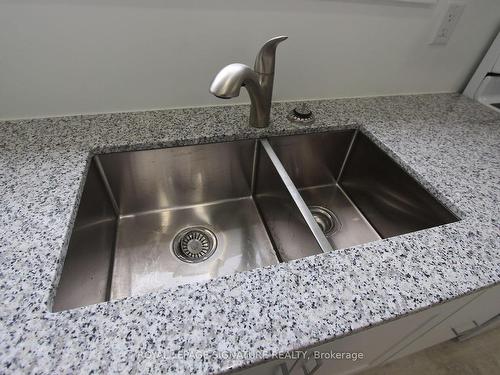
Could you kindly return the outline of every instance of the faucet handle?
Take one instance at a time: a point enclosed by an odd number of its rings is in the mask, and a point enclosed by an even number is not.
[[[275,66],[275,59],[276,49],[277,45],[288,38],[287,36],[279,36],[271,39],[266,42],[262,47],[257,55],[254,66],[254,70],[256,73],[267,74],[273,74]]]

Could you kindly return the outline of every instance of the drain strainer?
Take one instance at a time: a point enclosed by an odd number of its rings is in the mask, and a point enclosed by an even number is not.
[[[318,225],[325,235],[332,234],[339,230],[340,226],[340,222],[333,212],[323,207],[319,206],[308,206],[309,209],[313,217]]]
[[[217,239],[213,232],[204,227],[189,227],[179,232],[175,237],[172,244],[174,254],[181,260],[186,262],[195,263],[203,261],[210,257],[215,252],[217,245]]]

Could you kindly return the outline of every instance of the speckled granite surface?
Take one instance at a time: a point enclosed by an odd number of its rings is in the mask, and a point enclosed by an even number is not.
[[[219,107],[6,122],[0,124],[0,372],[62,373],[212,373],[247,365],[252,360],[216,357],[217,350],[285,352],[337,337],[354,330],[410,312],[500,281],[500,175],[500,114],[458,95],[443,94],[316,101],[310,103],[317,116],[317,124],[308,129],[287,123],[285,116],[292,103],[274,105],[274,123],[269,129],[258,130],[247,127],[247,106]],[[463,218],[459,222],[372,243],[200,283],[184,285],[157,293],[56,313],[50,313],[51,300],[63,262],[66,244],[88,161],[94,152],[158,147],[354,126],[358,126],[395,158],[413,175]],[[199,360],[182,353],[195,350],[203,351],[206,355]]]

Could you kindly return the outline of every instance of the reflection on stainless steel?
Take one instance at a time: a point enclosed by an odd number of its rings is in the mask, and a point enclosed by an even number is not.
[[[195,205],[222,200],[226,200],[250,195],[254,147],[255,140],[232,142],[217,144],[209,144],[133,152],[127,152],[108,154],[99,156],[102,165],[122,216],[130,215],[147,211],[169,209]]]
[[[323,251],[309,225],[308,220],[301,215],[301,210],[307,212],[307,208],[289,180],[283,179],[284,170],[280,163],[276,164],[276,157],[269,148],[268,142],[263,140],[264,146],[259,154],[259,167],[256,179],[256,202],[271,234],[274,239],[274,243],[282,260],[287,261],[311,255],[322,253]],[[309,220],[313,222],[319,233],[319,229],[311,216]]]
[[[134,295],[138,295],[165,288],[186,283],[205,280],[237,272],[278,263],[278,261],[252,198],[247,196],[216,202],[123,217],[119,221],[114,269],[111,287],[111,300]],[[202,226],[207,228],[217,236],[217,246],[212,256],[199,263],[187,263],[176,256],[172,248],[172,242],[178,231],[191,226]]]
[[[210,87],[210,92],[220,98],[227,99],[239,96],[241,87],[244,86],[248,91],[251,102],[250,117],[249,122],[251,126],[260,128],[269,126],[274,77],[276,48],[278,44],[287,39],[287,36],[279,36],[269,40],[263,45],[256,58],[253,71],[250,67],[243,64],[236,63],[228,65],[220,70],[215,77]]]
[[[354,143],[341,178],[340,184],[381,236],[385,238],[444,224],[457,221],[457,217],[447,209],[386,154],[363,134],[359,133]]]
[[[100,302],[107,300],[109,275],[112,264],[113,250],[116,228],[116,222],[113,207],[109,202],[104,185],[101,180],[98,170],[93,162],[88,172],[84,191],[81,198],[80,205],[72,233],[56,295],[53,304],[53,310],[57,311]]]
[[[277,137],[260,141],[250,140],[101,155],[95,157],[90,166],[53,307],[55,311],[146,293],[164,288],[274,264],[280,259],[286,261],[354,245],[451,222],[458,219],[436,200],[396,163],[361,133],[350,130],[306,135]]]

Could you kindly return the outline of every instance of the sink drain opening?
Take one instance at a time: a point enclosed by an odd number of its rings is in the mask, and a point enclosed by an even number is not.
[[[217,240],[215,234],[205,227],[197,226],[199,227],[190,227],[183,230],[176,234],[172,243],[173,253],[181,260],[190,263],[196,263],[201,262],[209,258],[215,251],[217,247]]]
[[[325,235],[332,234],[336,232],[340,229],[340,222],[336,216],[333,212],[323,207],[319,206],[308,206],[309,209],[313,217],[320,228]]]

